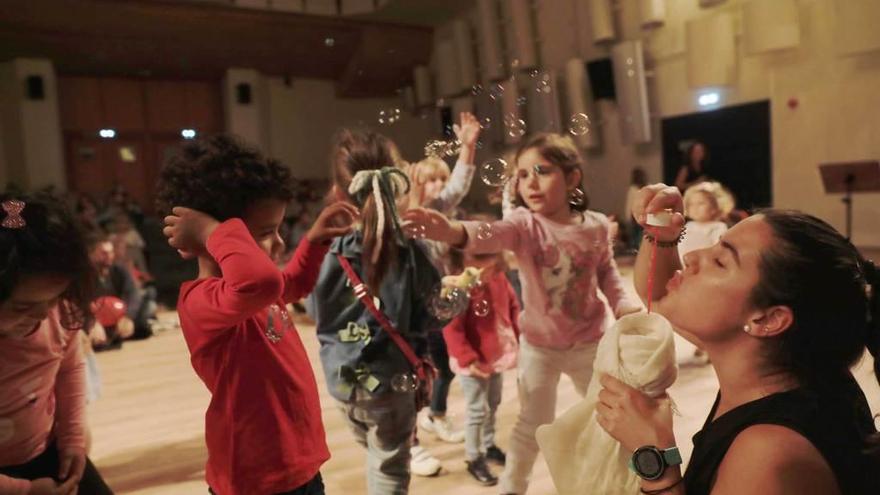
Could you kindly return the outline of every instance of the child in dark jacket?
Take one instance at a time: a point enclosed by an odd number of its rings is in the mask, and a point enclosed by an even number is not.
[[[501,401],[503,382],[503,372],[516,366],[519,332],[517,322],[520,310],[517,297],[505,274],[504,262],[500,253],[466,256],[464,265],[481,269],[481,284],[470,291],[470,304],[468,310],[459,315],[444,328],[443,333],[450,355],[450,367],[458,374],[467,405],[467,413],[465,433],[465,449],[469,473],[480,483],[488,486],[496,484],[498,480],[488,468],[485,461],[490,460],[503,464],[506,456],[494,443],[495,413]]]

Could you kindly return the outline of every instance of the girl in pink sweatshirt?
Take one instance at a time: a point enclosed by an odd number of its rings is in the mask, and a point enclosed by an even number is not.
[[[446,242],[474,253],[491,253],[509,249],[516,255],[523,292],[523,312],[519,315],[520,349],[518,361],[518,389],[521,409],[511,437],[505,468],[500,480],[502,494],[525,494],[538,449],[535,434],[537,426],[554,421],[558,381],[562,373],[568,375],[581,395],[585,394],[592,375],[592,366],[598,342],[608,321],[608,305],[614,318],[640,310],[642,306],[625,292],[611,249],[609,220],[600,213],[587,210],[587,202],[582,187],[582,158],[571,139],[555,134],[539,133],[526,140],[517,151],[513,182],[518,207],[501,220],[485,225],[480,222],[453,222],[436,212],[412,208],[404,217],[410,230],[421,229],[428,238]],[[600,290],[608,304],[599,297]]]
[[[89,309],[94,277],[82,236],[71,214],[58,199],[46,193],[31,195],[0,195],[0,348],[0,495],[96,494],[101,495],[112,493],[86,455],[85,370],[78,332],[91,317]]]

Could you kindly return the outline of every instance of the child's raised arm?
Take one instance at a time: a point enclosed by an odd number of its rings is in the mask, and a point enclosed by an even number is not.
[[[458,160],[445,186],[437,198],[430,202],[427,206],[442,212],[447,212],[459,205],[469,191],[475,171],[474,163],[476,151],[476,143],[481,130],[479,122],[474,115],[468,112],[462,112],[460,116],[460,124],[454,125],[453,129],[461,144],[461,148]]]
[[[332,204],[323,209],[313,225],[300,242],[294,254],[283,270],[284,284],[284,293],[283,298],[286,303],[293,303],[310,293],[313,289],[319,275],[321,264],[328,250],[330,242],[334,237],[345,235],[351,231],[354,221],[360,216],[356,207],[348,203],[340,201]]]
[[[192,304],[187,304],[187,311],[192,318],[199,320],[200,326],[206,329],[218,329],[229,328],[260,311],[280,298],[284,282],[280,271],[268,255],[261,250],[242,220],[235,218],[220,223],[206,214],[188,208],[174,207],[174,214],[166,218],[165,235],[169,237],[169,244],[179,250],[194,253],[203,253],[219,265],[221,276],[207,279],[181,297],[192,300]]]

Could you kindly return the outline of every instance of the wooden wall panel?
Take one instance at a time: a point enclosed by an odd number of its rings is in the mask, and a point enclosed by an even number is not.
[[[188,123],[186,102],[187,98],[185,82],[175,81],[145,81],[147,126],[150,131],[179,133]]]
[[[129,131],[141,131],[146,129],[146,124],[144,104],[145,100],[142,81],[129,79],[105,78],[100,80],[100,84],[105,120],[105,126],[124,132]]]
[[[84,77],[58,77],[58,84],[60,117],[63,130],[75,130],[90,133],[96,133],[103,125],[101,94],[98,78]]]
[[[186,94],[186,109],[190,125],[201,133],[215,133],[223,130],[221,88],[219,82],[205,81],[188,81],[184,83]]]

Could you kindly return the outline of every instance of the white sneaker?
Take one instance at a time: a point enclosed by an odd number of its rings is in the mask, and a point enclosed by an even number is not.
[[[412,474],[425,477],[437,476],[442,468],[440,461],[430,454],[430,452],[421,445],[411,447],[411,455],[410,470]]]
[[[440,417],[433,417],[429,414],[419,417],[419,428],[424,431],[434,433],[437,438],[448,443],[460,443],[464,442],[464,432],[461,430],[457,430],[448,416]]]

